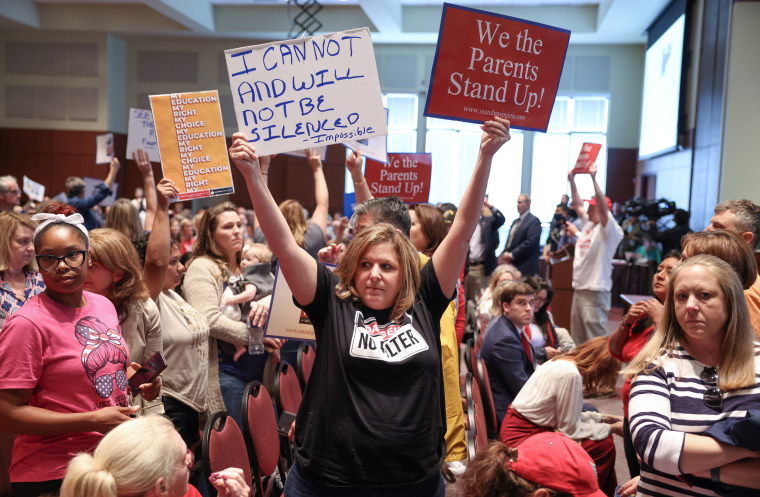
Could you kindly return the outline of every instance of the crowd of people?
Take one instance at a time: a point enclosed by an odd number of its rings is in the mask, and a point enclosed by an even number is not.
[[[193,215],[175,200],[178,190],[171,177],[156,181],[147,154],[140,149],[132,159],[144,182],[133,199],[119,199],[104,213],[97,206],[110,192],[121,163],[114,158],[104,181],[87,197],[80,177],[66,180],[67,202],[46,202],[24,213],[16,178],[0,176],[0,427],[3,462],[13,495],[150,496],[218,495],[240,497],[251,492],[241,467],[204,476],[194,461],[200,454],[200,433],[211,414],[223,410],[240,426],[244,388],[254,380],[273,390],[275,366],[282,360],[295,365],[298,342],[266,336],[264,353],[249,353],[250,327],[262,327],[278,309],[271,301],[276,267],[291,289],[294,302],[314,326],[316,359],[291,431],[294,454],[284,485],[285,496],[444,496],[449,480],[463,496],[584,495],[750,495],[759,488],[760,454],[757,443],[734,434],[758,426],[748,412],[760,409],[760,286],[754,254],[760,243],[760,207],[746,200],[719,203],[707,231],[660,238],[645,233],[643,256],[657,262],[650,296],[630,306],[617,329],[608,334],[612,261],[625,234],[591,167],[593,198],[580,198],[573,173],[568,176],[569,194],[557,206],[544,247],[540,245],[541,223],[530,211],[531,196],[521,193],[507,239],[501,244],[497,231],[506,218],[489,200],[487,189],[493,157],[510,139],[509,120],[485,120],[473,174],[459,203],[405,205],[396,197],[374,198],[363,176],[361,154],[349,152],[345,166],[354,183],[357,204],[351,219],[329,214],[329,195],[320,156],[309,149],[305,161],[312,172],[315,204],[310,216],[295,199],[276,203],[267,186],[271,157],[259,157],[242,132],[233,135],[230,156],[244,178],[252,210],[223,201]],[[460,359],[466,339],[477,343],[491,386],[498,437],[471,459],[467,448]],[[551,311],[555,289],[538,275],[541,260],[551,263],[572,257],[574,290],[569,327],[557,326]],[[127,379],[159,351],[165,356],[168,369],[133,393]],[[583,398],[614,395],[623,369],[622,416],[599,412]],[[632,481],[617,482],[613,436],[621,436]]]

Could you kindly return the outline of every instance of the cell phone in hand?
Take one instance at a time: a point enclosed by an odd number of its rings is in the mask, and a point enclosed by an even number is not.
[[[132,396],[135,396],[141,392],[139,388],[141,384],[149,383],[157,376],[166,369],[167,365],[165,358],[162,352],[158,351],[146,362],[142,366],[128,381],[130,392]]]
[[[278,421],[277,428],[278,432],[282,435],[287,436],[291,426],[293,422],[296,418],[296,414],[287,411],[283,411],[280,415]]]

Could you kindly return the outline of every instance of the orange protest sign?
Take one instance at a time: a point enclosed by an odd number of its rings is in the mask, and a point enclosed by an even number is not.
[[[174,181],[179,191],[178,200],[182,200],[228,194],[234,192],[218,94],[216,90],[199,92],[161,95],[151,95],[150,99],[159,147],[163,172],[164,176]]]
[[[574,174],[588,173],[590,168],[595,162],[601,149],[602,145],[588,142],[584,142],[575,165],[571,172]]]

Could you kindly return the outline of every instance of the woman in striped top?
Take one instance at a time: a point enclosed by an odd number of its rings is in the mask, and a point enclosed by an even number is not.
[[[713,256],[697,255],[684,262],[671,273],[663,317],[649,342],[624,373],[633,377],[629,409],[634,444],[641,459],[641,477],[637,495],[666,495],[715,496],[718,482],[752,488],[760,488],[760,453],[722,443],[702,434],[714,424],[730,418],[741,419],[749,409],[760,409],[760,343],[755,342],[741,283],[729,264]]]

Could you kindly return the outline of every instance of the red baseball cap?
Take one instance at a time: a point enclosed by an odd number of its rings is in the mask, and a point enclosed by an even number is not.
[[[612,211],[613,205],[612,200],[611,202],[610,198],[605,196],[605,198],[607,205],[609,211]],[[586,200],[587,203],[588,201],[589,207],[597,205],[596,201],[596,197],[592,197],[592,198]]]
[[[541,486],[558,491],[569,493],[577,497],[605,497],[604,493],[599,489],[595,464],[586,451],[577,443],[568,437],[558,432],[544,432],[530,436],[517,447],[517,459],[507,461],[507,466],[520,476]]]

